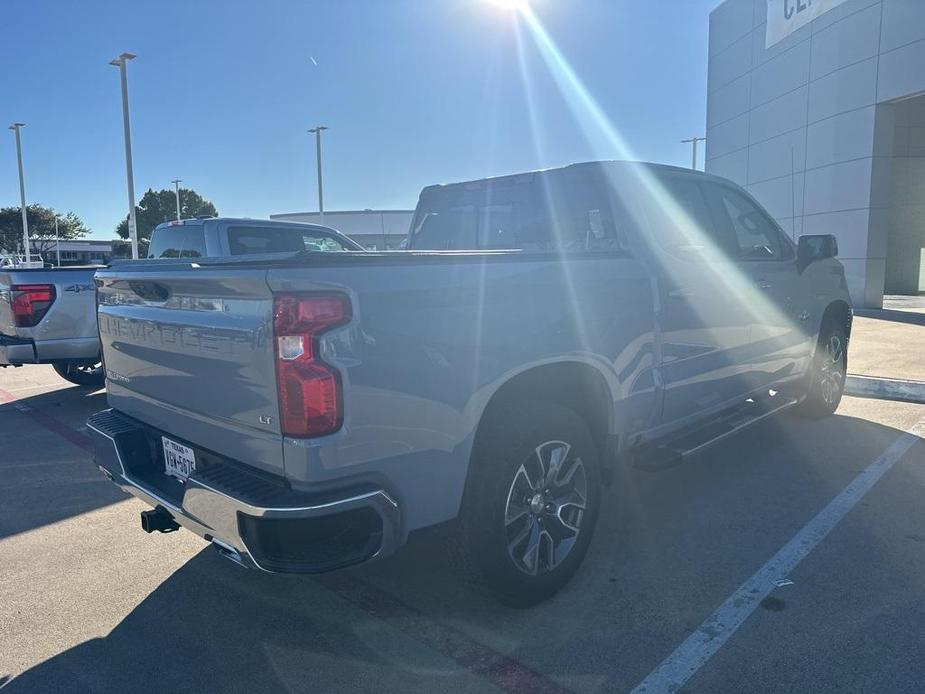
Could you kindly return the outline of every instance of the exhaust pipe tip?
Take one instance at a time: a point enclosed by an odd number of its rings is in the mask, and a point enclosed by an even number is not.
[[[231,546],[215,538],[211,538],[211,543],[222,556],[246,568],[247,566],[238,550]]]
[[[140,517],[142,529],[147,533],[151,533],[155,531],[164,533],[171,532],[178,530],[180,526],[164,508],[160,506],[151,510],[141,512]]]

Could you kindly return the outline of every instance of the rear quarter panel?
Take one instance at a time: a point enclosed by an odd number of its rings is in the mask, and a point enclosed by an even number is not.
[[[565,261],[522,259],[418,260],[357,266],[272,269],[267,278],[273,292],[342,291],[350,296],[355,317],[349,325],[328,334],[322,342],[322,357],[342,371],[346,417],[341,432],[316,440],[285,439],[283,450],[288,477],[313,483],[353,475],[380,480],[401,502],[408,530],[448,520],[458,513],[472,442],[484,408],[498,388],[516,374],[551,362],[572,361],[592,365],[607,381],[612,396],[612,430],[621,431],[640,423],[654,410],[653,359],[653,311],[649,277],[639,264],[628,258],[600,257]]]

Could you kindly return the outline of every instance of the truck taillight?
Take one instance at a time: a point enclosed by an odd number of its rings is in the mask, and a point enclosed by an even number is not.
[[[16,327],[33,327],[41,321],[56,298],[55,286],[51,284],[22,284],[18,285],[11,285],[11,307]]]
[[[282,433],[287,436],[300,437],[313,437],[331,433],[339,429],[343,420],[343,407],[340,376],[337,370],[322,361],[319,354],[319,335],[350,320],[350,302],[344,294],[307,294],[303,295],[278,295],[274,297],[274,331],[278,394]]]

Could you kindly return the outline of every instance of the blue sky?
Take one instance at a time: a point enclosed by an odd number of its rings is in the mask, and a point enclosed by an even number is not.
[[[532,121],[511,13],[486,0],[156,1],[100,1],[5,0],[3,9],[4,39],[0,44],[0,121],[6,134],[0,145],[0,206],[19,205],[14,140],[5,125],[22,120],[28,201],[78,213],[100,238],[109,238],[127,208],[118,70],[106,63],[124,50],[139,55],[128,67],[137,196],[149,187],[165,188],[176,176],[214,202],[222,215],[264,217],[272,213],[317,209],[313,141],[304,130],[317,122],[329,126],[324,142],[325,209],[412,208],[423,185],[617,156],[603,140],[581,128],[525,29],[522,55],[533,105]],[[719,0],[532,0],[531,5],[556,45],[634,152],[641,159],[688,166],[691,153],[678,140],[705,129],[708,14]]]

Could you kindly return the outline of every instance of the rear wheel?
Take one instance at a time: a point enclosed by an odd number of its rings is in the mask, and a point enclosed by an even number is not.
[[[71,361],[54,363],[53,368],[59,376],[72,383],[83,386],[99,387],[103,385],[105,380],[105,374],[101,362],[83,361]]]
[[[543,402],[518,402],[506,407],[504,415],[487,424],[488,431],[481,431],[474,451],[460,522],[463,565],[477,582],[491,589],[503,602],[515,606],[530,606],[550,597],[569,581],[586,553],[596,522],[600,498],[598,457],[591,434],[582,418],[567,408]]]
[[[796,409],[797,413],[806,417],[819,418],[833,414],[841,401],[845,384],[847,364],[847,339],[844,329],[835,323],[831,323],[822,327],[808,378],[808,392],[806,398]]]

